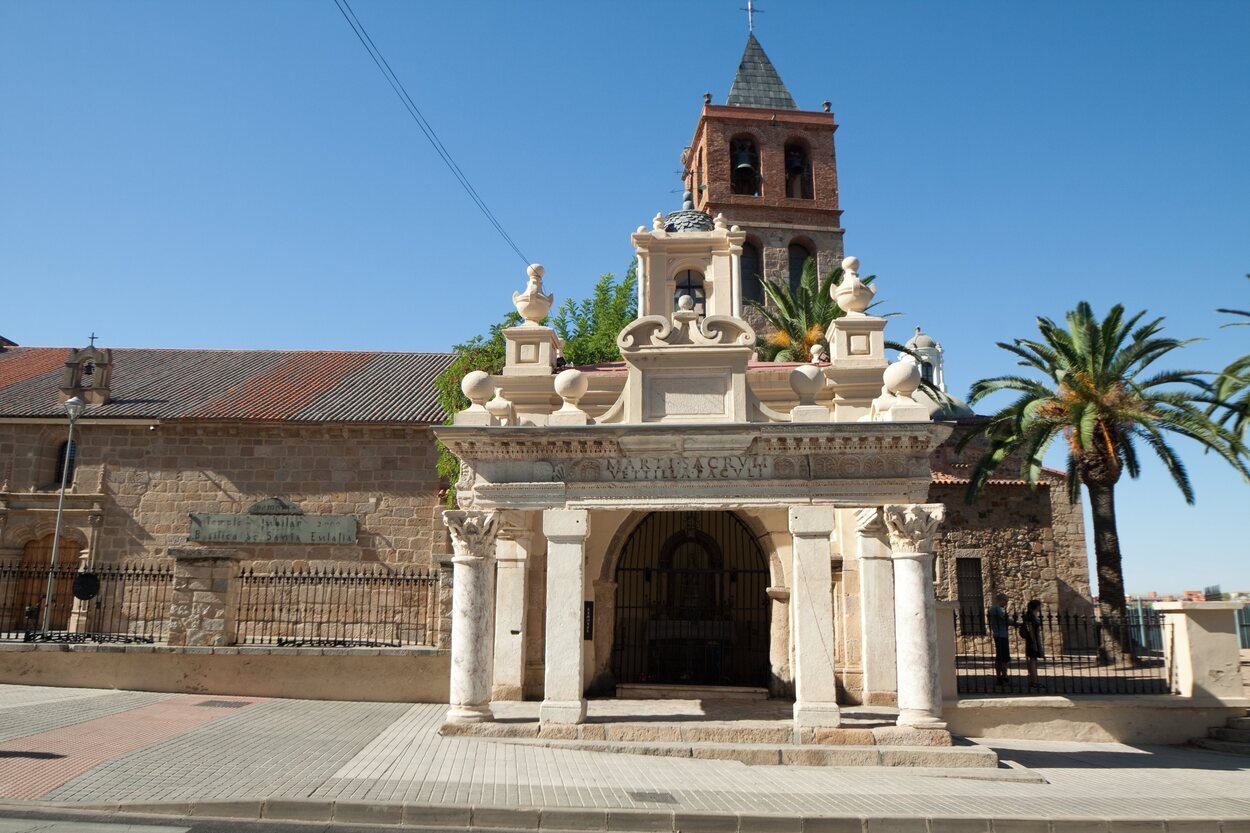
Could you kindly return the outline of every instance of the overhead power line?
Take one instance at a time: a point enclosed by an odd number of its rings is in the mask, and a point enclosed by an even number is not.
[[[421,131],[469,196],[496,231],[527,266],[529,261],[473,186],[425,118],[359,20],[347,0],[333,0],[340,12]]]

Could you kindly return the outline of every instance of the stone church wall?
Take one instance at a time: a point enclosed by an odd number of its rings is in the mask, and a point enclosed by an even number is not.
[[[449,551],[441,521],[434,438],[428,426],[382,426],[219,423],[112,424],[87,422],[79,425],[77,465],[71,501],[75,505],[99,504],[98,527],[92,536],[85,512],[66,513],[66,530],[83,541],[91,539],[96,562],[104,563],[164,558],[171,547],[186,546],[191,512],[243,514],[252,504],[275,495],[295,503],[307,514],[354,515],[359,521],[357,545],[229,545],[243,552],[243,564],[265,569],[273,564],[297,562],[377,562],[429,568],[434,554]],[[44,533],[47,507],[55,508],[55,458],[65,427],[8,423],[0,425],[0,457],[8,483],[0,492],[10,506],[0,545],[0,556],[20,557],[24,543]]]

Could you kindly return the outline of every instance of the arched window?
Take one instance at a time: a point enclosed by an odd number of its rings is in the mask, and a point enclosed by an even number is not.
[[[759,248],[754,243],[744,242],[740,259],[742,301],[763,301],[762,276],[762,260]]]
[[[789,274],[790,287],[792,292],[798,289],[802,276],[804,265],[808,259],[812,257],[812,254],[805,245],[796,242],[790,244],[788,248]]]
[[[923,381],[929,384],[933,384],[934,378],[934,368],[932,363],[928,361],[922,361],[921,368],[922,377]]]
[[[58,449],[56,467],[54,474],[54,484],[59,488],[64,472],[64,481],[68,486],[74,482],[76,458],[76,444],[65,441],[60,444]]]
[[[688,295],[694,300],[693,310],[701,316],[704,314],[704,276],[700,272],[693,270],[684,270],[677,274],[674,295],[674,310],[679,309],[679,301],[683,296]]]
[[[808,151],[806,145],[796,140],[785,144],[786,190],[786,196],[792,198],[813,199],[813,189],[812,170]]]
[[[758,149],[754,140],[749,137],[740,137],[730,140],[730,180],[732,193],[739,195],[759,196],[760,169]]]

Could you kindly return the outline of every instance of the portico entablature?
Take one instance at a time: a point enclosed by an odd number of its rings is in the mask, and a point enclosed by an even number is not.
[[[781,507],[817,503],[851,507],[925,501],[930,483],[929,455],[952,429],[937,423],[772,424],[683,425],[679,432],[667,425],[507,426],[444,426],[434,433],[463,463],[458,499],[461,507],[529,509],[556,508],[712,508]]]

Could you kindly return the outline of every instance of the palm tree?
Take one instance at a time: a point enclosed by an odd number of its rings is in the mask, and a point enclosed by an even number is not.
[[[1068,446],[1067,479],[1070,499],[1078,502],[1081,484],[1088,488],[1092,513],[1100,609],[1105,621],[1119,620],[1126,608],[1115,508],[1115,486],[1125,471],[1135,479],[1140,474],[1139,444],[1158,456],[1189,504],[1195,496],[1184,465],[1168,441],[1170,435],[1186,436],[1224,458],[1245,475],[1250,474],[1237,455],[1246,451],[1234,433],[1211,419],[1201,406],[1210,401],[1211,386],[1197,370],[1153,371],[1151,365],[1190,342],[1161,336],[1161,318],[1139,325],[1145,311],[1126,319],[1122,305],[1114,306],[1103,321],[1098,321],[1087,302],[1066,314],[1066,329],[1047,318],[1037,318],[1041,341],[1020,339],[997,345],[1020,358],[1018,364],[1041,374],[1043,379],[1014,375],[979,380],[970,388],[970,404],[1003,390],[1020,395],[988,419],[981,429],[961,440],[960,449],[974,436],[984,435],[989,444],[974,469],[969,489],[970,500],[980,493],[995,470],[1010,458],[1018,458],[1022,477],[1030,484],[1036,483],[1046,450],[1061,436]]]
[[[831,270],[823,280],[818,278],[815,260],[810,258],[805,261],[798,287],[792,290],[786,282],[766,279],[761,282],[767,302],[748,300],[748,305],[757,310],[771,328],[771,332],[758,342],[757,351],[760,360],[778,362],[804,362],[809,360],[812,346],[820,344],[828,351],[826,331],[832,320],[842,317],[845,313],[833,299],[831,289],[841,284],[844,273],[840,265]],[[862,279],[864,283],[871,283],[875,276],[870,276]]]
[[[1214,401],[1208,412],[1221,408],[1225,411],[1218,421],[1243,438],[1250,438],[1250,354],[1246,354],[1230,363],[1221,373],[1216,382],[1214,393]],[[1219,309],[1220,312],[1250,319],[1250,310]],[[1223,327],[1238,326],[1250,326],[1250,320],[1225,323]]]

